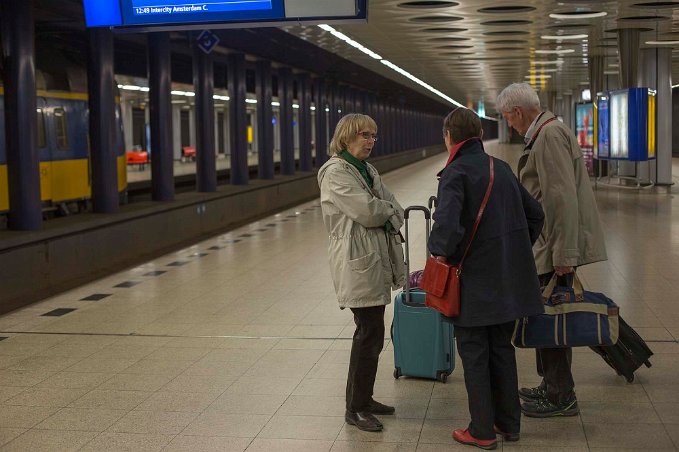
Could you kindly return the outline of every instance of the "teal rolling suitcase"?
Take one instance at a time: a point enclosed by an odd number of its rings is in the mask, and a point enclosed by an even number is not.
[[[445,383],[454,369],[455,362],[454,347],[454,329],[451,321],[436,311],[424,305],[425,293],[420,289],[411,287],[407,277],[405,290],[396,295],[394,303],[394,315],[391,330],[395,362],[394,377],[406,376],[436,379]],[[406,271],[410,274],[410,258],[408,224],[411,211],[423,211],[426,222],[427,239],[430,226],[431,216],[429,208],[418,206],[412,206],[405,209],[405,231]]]

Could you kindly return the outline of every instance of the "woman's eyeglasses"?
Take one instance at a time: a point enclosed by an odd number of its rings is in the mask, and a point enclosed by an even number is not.
[[[359,132],[358,135],[362,136],[364,139],[369,140],[371,139],[376,142],[377,140],[378,142],[378,136],[375,134],[370,133],[372,132]]]

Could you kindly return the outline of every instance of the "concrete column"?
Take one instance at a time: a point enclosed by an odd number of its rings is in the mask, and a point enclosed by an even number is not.
[[[326,98],[325,85],[323,79],[319,78],[314,81],[314,102],[316,107],[315,116],[315,128],[316,132],[315,141],[315,164],[316,168],[320,168],[327,160],[328,156],[327,117],[326,106],[327,102]]]
[[[91,151],[92,185],[92,199],[94,212],[101,213],[113,213],[119,211],[119,204],[117,166],[115,151],[116,136],[115,136],[116,124],[115,120],[113,35],[111,30],[103,28],[94,28],[88,30],[89,44],[88,79],[89,103],[89,123]]]
[[[37,135],[35,66],[34,45],[35,40],[33,16],[33,1],[3,0],[0,4],[2,8],[0,14],[3,57],[2,61],[4,84],[5,122],[5,140],[7,159],[9,198],[9,208],[8,225],[11,230],[39,230],[42,226],[41,196],[40,187],[40,166],[36,140]]]
[[[149,80],[150,84],[149,101],[151,137],[153,148],[151,159],[152,187],[152,199],[156,201],[172,201],[175,194],[173,172],[173,147],[172,140],[173,132],[171,94],[171,62],[169,34],[165,32],[148,34],[149,58]]]
[[[641,177],[654,181],[657,185],[672,185],[672,107],[671,68],[672,48],[650,48],[641,50],[640,59],[640,74],[639,84],[657,90],[656,103],[656,160],[638,164]]]
[[[618,41],[620,62],[621,88],[627,88],[638,87],[640,29],[620,29],[618,32]],[[634,162],[618,161],[618,174],[622,176],[634,176],[636,171]]]
[[[229,135],[231,167],[230,172],[230,182],[234,185],[247,185],[249,180],[247,131],[246,92],[246,66],[244,54],[234,53],[227,56],[227,88],[229,92]]]
[[[280,105],[279,109],[280,115],[280,121],[279,125],[281,148],[281,174],[286,175],[293,175],[295,171],[294,139],[293,135],[294,131],[293,126],[293,110],[292,106],[293,98],[293,88],[292,73],[289,68],[281,68],[278,72],[278,94]]]
[[[197,192],[215,192],[217,187],[215,138],[214,89],[214,65],[211,56],[198,46],[197,40],[193,36],[192,40],[193,60],[193,76],[195,93],[196,131],[196,172]],[[232,165],[232,174],[234,169]]]
[[[257,108],[258,153],[258,177],[261,179],[274,179],[274,132],[272,120],[273,114],[271,103],[272,101],[272,77],[271,62],[268,60],[262,60],[257,62],[256,67],[256,86]]]
[[[312,151],[311,147],[312,129],[312,120],[310,108],[311,104],[311,93],[310,78],[308,74],[302,74],[298,76],[298,105],[299,103],[298,117],[300,152],[300,171],[310,172],[313,168],[312,161]]]
[[[601,55],[594,55],[589,58],[589,66],[588,64],[591,97],[594,104],[597,100],[597,96],[605,91],[605,56]],[[596,177],[608,175],[608,160],[599,160],[595,158],[593,161],[593,173]],[[593,127],[598,127],[598,125],[594,123]]]
[[[626,88],[637,87],[639,62],[639,53],[640,29],[618,29],[618,40],[620,63],[620,71],[622,88]]]

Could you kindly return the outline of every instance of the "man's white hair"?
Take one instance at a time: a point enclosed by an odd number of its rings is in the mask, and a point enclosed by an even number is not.
[[[529,83],[513,83],[505,88],[497,97],[496,107],[499,112],[507,112],[511,111],[513,107],[517,106],[527,109],[540,109],[540,100],[537,93]]]

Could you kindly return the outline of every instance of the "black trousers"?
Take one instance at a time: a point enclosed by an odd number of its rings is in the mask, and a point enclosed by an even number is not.
[[[546,390],[548,399],[553,403],[557,404],[562,404],[571,400],[575,397],[574,388],[574,382],[571,369],[572,357],[572,348],[545,348],[541,349],[536,349],[536,362],[537,372],[543,379],[541,386]],[[554,272],[539,275],[540,283],[543,287],[548,284]],[[568,280],[558,282],[561,285],[570,285]]]
[[[457,349],[462,361],[471,419],[469,430],[474,438],[487,440],[495,439],[494,424],[505,433],[519,433],[521,414],[518,392],[518,382],[515,352],[511,339],[515,322],[512,321],[504,324],[479,327],[455,327],[455,334],[457,341]]]
[[[353,412],[363,412],[372,399],[378,364],[379,355],[383,348],[385,331],[384,322],[385,306],[362,308],[352,308],[356,328],[353,338],[346,391],[346,409]]]

